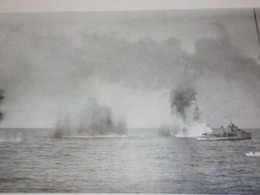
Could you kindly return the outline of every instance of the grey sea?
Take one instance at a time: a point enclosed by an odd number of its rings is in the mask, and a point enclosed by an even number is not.
[[[251,130],[253,139],[249,140],[233,141],[199,142],[190,138],[162,137],[157,136],[154,129],[148,129],[132,130],[141,134],[134,133],[124,137],[108,137],[76,139],[55,139],[51,137],[52,131],[48,129],[1,129],[0,134],[0,192],[58,192],[123,193],[215,193],[224,194],[228,193],[250,194],[260,193],[260,157],[248,157],[244,154],[249,151],[260,151],[260,130]]]

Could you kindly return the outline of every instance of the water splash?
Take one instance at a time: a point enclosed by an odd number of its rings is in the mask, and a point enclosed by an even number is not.
[[[85,116],[81,118],[80,125],[78,131],[79,134],[85,134],[94,136],[114,134],[119,135],[125,134],[126,128],[125,122],[122,120],[117,120],[113,115],[111,109],[107,106],[103,106],[99,105],[95,100],[91,105],[91,107],[85,110],[82,116]]]
[[[172,98],[172,105],[171,103],[172,112],[178,116],[184,123],[193,123],[194,121],[198,121],[200,117],[200,113],[198,104],[196,98],[196,93],[194,89],[189,84],[185,83],[181,85],[177,88],[178,89],[172,91],[171,100]]]
[[[183,137],[189,137],[200,136],[202,133],[211,131],[211,129],[206,123],[202,123],[200,120],[200,111],[198,103],[196,97],[197,94],[194,88],[191,83],[192,82],[185,82],[181,83],[175,90],[172,90],[171,99],[171,103],[172,113],[174,117],[174,123],[173,128],[176,133],[176,136]]]
[[[72,120],[72,118],[67,115],[63,119],[59,119],[54,135],[55,138],[61,138],[65,136],[94,136],[115,135],[124,135],[126,132],[126,124],[124,120],[119,120],[114,117],[110,108],[106,106],[102,106],[98,104],[96,100],[94,100],[81,112],[78,123]]]

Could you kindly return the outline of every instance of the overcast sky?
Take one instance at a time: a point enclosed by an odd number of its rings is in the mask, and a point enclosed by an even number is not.
[[[5,90],[5,100],[1,106],[6,118],[1,123],[1,127],[54,127],[60,115],[67,114],[75,119],[79,118],[83,110],[87,108],[90,102],[94,99],[101,105],[109,106],[114,116],[126,121],[129,127],[159,127],[171,124],[172,120],[170,94],[179,84],[187,79],[193,83],[201,113],[201,119],[216,128],[224,123],[226,115],[231,115],[234,122],[243,127],[260,127],[260,74],[259,55],[260,49],[258,45],[252,9],[224,9],[226,10],[160,11],[112,12],[55,13],[0,14],[0,88]]]

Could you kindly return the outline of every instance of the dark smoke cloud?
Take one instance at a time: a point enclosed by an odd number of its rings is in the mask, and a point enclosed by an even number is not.
[[[177,99],[173,105],[183,119],[187,121],[187,115],[185,111],[189,106],[190,102],[194,102],[197,97],[203,115],[215,117],[213,121],[217,121],[218,117],[234,112],[240,115],[240,119],[254,120],[254,124],[259,124],[258,119],[260,115],[260,67],[253,57],[246,56],[236,48],[236,43],[231,41],[231,37],[221,22],[214,22],[218,17],[211,18],[208,14],[196,15],[198,21],[204,15],[204,22],[197,34],[214,31],[214,36],[199,35],[196,39],[192,37],[191,44],[195,46],[192,52],[187,52],[182,46],[182,41],[189,37],[189,33],[196,26],[186,23],[190,30],[187,34],[177,33],[181,39],[173,37],[172,33],[179,30],[183,31],[183,20],[188,21],[186,17],[178,17],[180,24],[176,26],[172,23],[174,14],[164,13],[154,14],[150,12],[140,16],[133,14],[134,19],[127,14],[121,13],[117,17],[113,17],[108,25],[106,15],[95,13],[92,22],[91,17],[86,17],[88,22],[82,22],[81,15],[73,19],[64,15],[55,14],[25,15],[2,15],[0,23],[0,66],[1,70],[0,81],[0,88],[5,89],[6,100],[4,104],[7,115],[10,119],[8,124],[28,124],[34,118],[38,122],[33,122],[32,126],[55,117],[56,111],[51,109],[65,99],[73,98],[79,102],[78,98],[87,93],[91,95],[92,91],[87,89],[86,85],[92,89],[97,89],[92,84],[92,79],[101,80],[108,84],[123,83],[124,87],[149,91],[156,91],[164,88],[168,90],[173,89]],[[151,14],[156,19],[160,15],[160,19],[155,25],[152,19],[149,24],[150,29],[160,29],[159,27],[166,29],[169,36],[162,36],[158,39],[164,30],[152,31],[151,38],[147,37],[147,31],[135,35],[137,28],[136,23],[142,18],[145,23]],[[191,90],[182,90],[176,85],[188,77],[195,83],[197,95]],[[113,19],[121,17],[127,19],[128,23],[123,20],[119,20],[126,28],[122,37],[111,31],[120,32],[121,26]],[[109,109],[100,109],[107,113],[100,124],[109,123],[110,119],[115,123]],[[238,22],[236,18],[245,12],[241,11],[236,15],[231,15],[226,18]],[[248,15],[242,20],[248,23],[252,16]],[[143,23],[139,23],[138,27],[142,30]],[[168,25],[164,22],[167,14]],[[128,38],[133,34],[137,39]],[[193,19],[194,14],[190,14],[189,19]],[[251,122],[244,121],[248,126]],[[75,21],[79,22],[74,26]],[[98,20],[98,24],[93,21]],[[213,105],[218,105],[216,109]],[[253,117],[245,117],[249,115]]]

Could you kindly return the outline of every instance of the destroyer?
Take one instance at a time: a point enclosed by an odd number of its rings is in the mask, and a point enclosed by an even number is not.
[[[223,126],[221,126],[221,130],[214,130],[210,133],[203,133],[201,137],[197,137],[196,140],[201,141],[214,141],[231,140],[236,140],[251,139],[251,132],[247,132],[243,130],[240,129],[232,123],[229,125],[228,126],[226,130]]]

